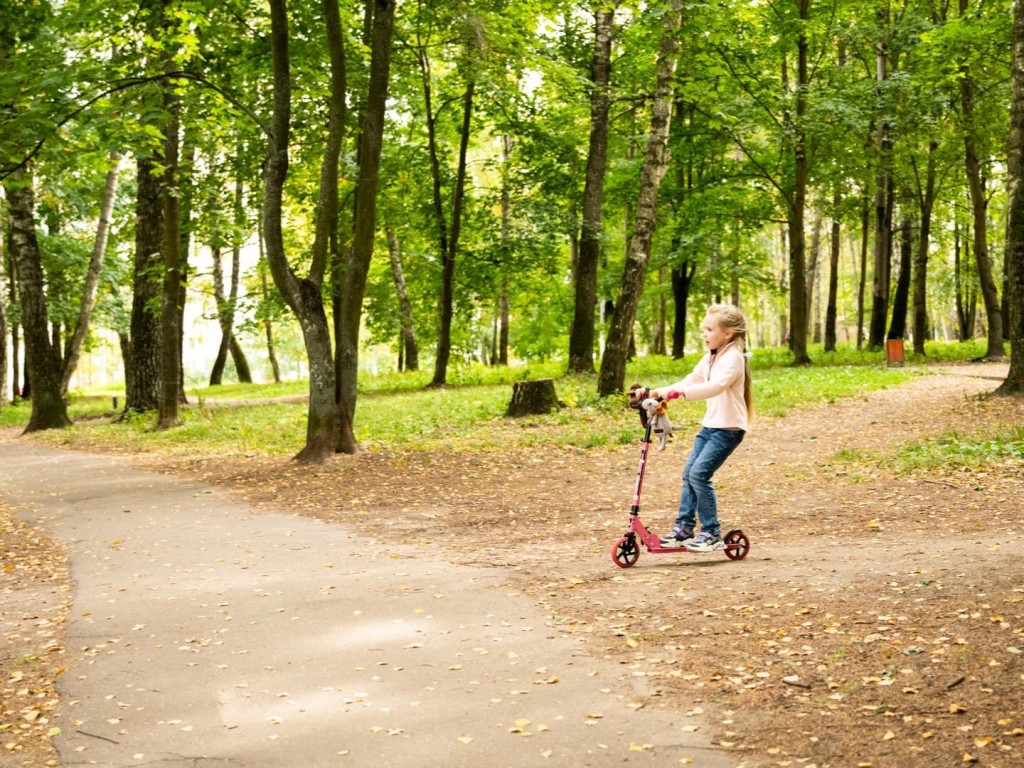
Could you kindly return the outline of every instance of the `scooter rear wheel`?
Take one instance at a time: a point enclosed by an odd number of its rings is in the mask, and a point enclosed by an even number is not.
[[[619,539],[613,546],[611,553],[613,562],[621,568],[628,568],[635,564],[639,558],[640,554],[640,549],[636,539],[627,536]]]
[[[726,556],[732,560],[740,560],[746,557],[749,552],[750,546],[749,538],[740,530],[731,530],[726,535],[723,540],[726,546],[725,551]]]

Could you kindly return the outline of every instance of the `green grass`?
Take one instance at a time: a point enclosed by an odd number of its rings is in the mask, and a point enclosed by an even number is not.
[[[428,388],[432,371],[361,376],[355,428],[360,444],[370,449],[429,450],[499,450],[512,447],[545,445],[596,448],[632,443],[638,439],[639,423],[635,413],[627,409],[625,395],[597,398],[596,375],[565,375],[559,362],[512,368],[495,368],[477,365],[452,369],[446,388]],[[228,384],[189,391],[191,405],[181,411],[183,426],[157,432],[155,414],[143,414],[119,422],[109,394],[91,395],[77,394],[69,398],[69,412],[76,421],[72,428],[39,435],[41,439],[69,445],[102,445],[121,450],[187,452],[226,455],[294,455],[305,442],[306,406],[304,402],[273,402],[274,398],[306,394],[306,381],[277,384]],[[792,367],[787,350],[756,350],[752,363],[757,417],[783,416],[796,409],[896,386],[926,370],[923,365],[885,366],[883,353],[846,348],[827,356],[818,348],[811,348],[812,366]],[[558,396],[566,407],[552,414],[515,419],[504,418],[514,380],[554,377]],[[665,357],[641,357],[628,365],[627,384],[637,381],[654,386],[675,382],[690,372],[698,357],[693,354],[682,362]],[[695,429],[704,414],[705,403],[674,401],[669,415],[681,435]],[[984,351],[983,345],[941,345],[929,350],[929,360],[969,359]],[[0,408],[0,426],[25,426],[30,414],[29,404]]]
[[[905,474],[942,469],[983,469],[990,470],[1001,464],[1024,464],[1024,427],[1014,427],[993,435],[977,436],[951,432],[926,441],[905,446],[887,461],[898,472]]]

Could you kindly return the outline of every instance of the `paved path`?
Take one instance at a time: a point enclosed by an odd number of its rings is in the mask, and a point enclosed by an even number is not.
[[[75,595],[67,630],[68,670],[61,678],[62,731],[56,742],[64,765],[279,768],[392,767],[663,766],[732,767],[736,762],[706,745],[703,723],[685,713],[639,708],[642,682],[615,665],[590,659],[575,640],[550,627],[532,600],[503,586],[501,571],[449,565],[425,549],[394,546],[373,538],[376,532],[349,530],[297,516],[259,512],[236,503],[227,491],[142,471],[121,460],[47,448],[25,440],[0,440],[0,495],[17,507],[23,520],[45,528],[68,548]]]

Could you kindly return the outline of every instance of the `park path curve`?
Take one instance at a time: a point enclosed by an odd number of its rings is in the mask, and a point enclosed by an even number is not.
[[[258,511],[235,500],[227,490],[141,470],[120,459],[51,448],[15,438],[0,438],[0,493],[27,523],[43,528],[67,548],[75,590],[66,634],[67,670],[59,682],[62,708],[56,742],[63,765],[283,768],[386,765],[396,767],[659,766],[687,764],[703,768],[724,768],[735,763],[701,737],[700,713],[643,708],[644,683],[622,667],[586,656],[579,640],[555,631],[534,601],[503,582],[501,570],[450,564],[427,548],[381,541],[378,534],[280,512]]]

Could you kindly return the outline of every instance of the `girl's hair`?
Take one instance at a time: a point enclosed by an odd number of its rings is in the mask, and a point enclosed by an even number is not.
[[[734,304],[714,304],[708,307],[707,314],[715,316],[718,320],[721,328],[732,332],[732,337],[740,352],[746,353],[747,341],[747,324],[743,313]],[[754,412],[754,405],[751,373],[748,356],[744,354],[745,367],[744,390],[744,397],[748,412],[748,416],[752,416]]]

